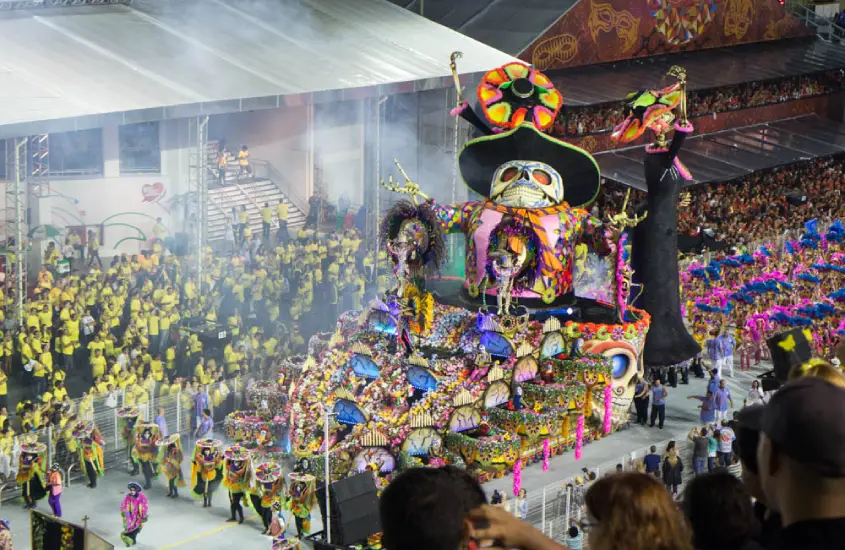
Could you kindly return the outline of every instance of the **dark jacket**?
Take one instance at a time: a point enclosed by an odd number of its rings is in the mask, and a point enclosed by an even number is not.
[[[674,460],[668,456],[664,460],[662,470],[664,485],[680,485],[682,482],[683,462],[679,456],[674,456]]]

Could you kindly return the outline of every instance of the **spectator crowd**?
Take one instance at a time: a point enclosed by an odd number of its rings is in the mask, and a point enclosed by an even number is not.
[[[834,70],[811,75],[764,81],[753,82],[743,85],[697,90],[690,93],[688,99],[690,117],[710,116],[735,110],[757,107],[835,93],[841,91],[845,80],[844,71]],[[562,111],[556,127],[556,133],[561,136],[581,136],[606,132],[610,131],[625,118],[624,108],[620,101],[579,107],[569,107]]]

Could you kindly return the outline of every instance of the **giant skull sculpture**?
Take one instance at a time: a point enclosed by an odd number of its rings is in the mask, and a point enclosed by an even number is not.
[[[535,161],[514,160],[504,163],[495,172],[491,186],[490,198],[496,203],[504,206],[524,208],[541,208],[558,205],[564,200],[564,189],[561,175],[546,163]]]
[[[630,407],[635,393],[635,388],[638,377],[644,377],[645,369],[641,354],[643,342],[641,337],[631,341],[621,340],[587,340],[581,346],[582,351],[592,353],[600,354],[611,359],[612,367],[612,421],[615,428],[628,423]],[[603,392],[595,392],[593,396],[593,412],[603,422],[604,414],[604,397]]]

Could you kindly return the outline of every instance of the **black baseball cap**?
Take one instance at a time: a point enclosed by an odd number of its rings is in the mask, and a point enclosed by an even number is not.
[[[759,430],[775,443],[779,449],[791,459],[826,478],[845,478],[845,390],[820,378],[814,377],[805,377],[787,383],[774,394],[767,405],[749,408],[740,413],[740,425],[752,430]]]

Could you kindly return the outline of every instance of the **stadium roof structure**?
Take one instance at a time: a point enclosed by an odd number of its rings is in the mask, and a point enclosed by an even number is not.
[[[416,13],[422,13],[425,17],[507,53],[518,55],[525,50],[550,27],[556,23],[566,12],[577,4],[579,0],[388,0],[393,3]]]
[[[783,78],[845,68],[845,45],[827,42],[816,37],[807,37],[765,42],[724,48],[700,50],[638,59],[611,64],[597,65],[553,72],[549,75],[564,95],[564,103],[571,106],[590,105],[622,100],[629,92],[659,87],[671,65],[680,65],[687,70],[689,91],[736,85],[749,82]]]
[[[755,172],[845,152],[845,125],[814,115],[804,116],[688,138],[679,157],[689,169],[694,179],[686,183],[685,187],[708,183],[727,182]],[[643,191],[647,191],[644,174],[644,146],[629,148],[595,154],[603,178]]]
[[[301,0],[280,2],[271,0],[137,0],[129,6],[119,5],[0,12],[0,138],[100,127],[107,116],[118,116],[121,123],[161,120],[379,96],[453,86],[448,57],[454,50],[464,53],[458,67],[463,74],[473,76],[515,58],[383,0]]]

